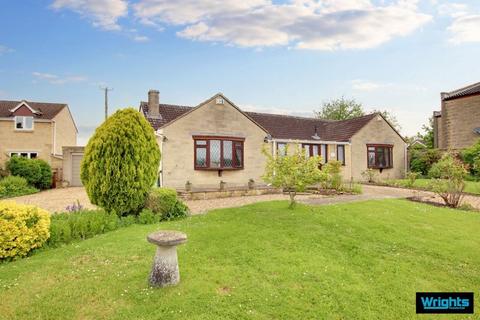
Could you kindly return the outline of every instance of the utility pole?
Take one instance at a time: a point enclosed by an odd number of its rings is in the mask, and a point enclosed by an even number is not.
[[[113,88],[110,88],[106,86],[102,87],[102,85],[100,88],[103,92],[104,90],[104,94],[105,110],[105,121],[108,117],[108,92],[113,90]]]

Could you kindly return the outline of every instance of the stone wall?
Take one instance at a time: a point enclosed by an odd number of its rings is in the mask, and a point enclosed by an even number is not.
[[[440,148],[445,149],[459,150],[469,146],[476,142],[480,137],[480,136],[473,131],[475,128],[480,127],[480,95],[477,96],[465,97],[442,102],[442,114],[439,129]]]

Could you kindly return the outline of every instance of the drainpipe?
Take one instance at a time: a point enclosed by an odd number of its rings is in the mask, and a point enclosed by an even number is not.
[[[52,120],[53,126],[53,151],[52,153],[55,157],[56,151],[56,121],[54,120]]]
[[[165,137],[161,132],[160,130],[156,131],[155,130],[155,135],[156,135],[159,146],[160,152],[161,154],[159,168],[159,186],[162,187],[163,187],[163,142],[165,138]]]
[[[406,177],[408,165],[408,155],[407,146],[408,145],[404,144],[404,156],[405,168],[404,177]]]

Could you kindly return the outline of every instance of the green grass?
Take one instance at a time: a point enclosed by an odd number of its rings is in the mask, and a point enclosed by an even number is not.
[[[239,208],[217,210],[204,215],[158,225],[132,226],[59,248],[40,251],[28,258],[0,265],[0,318],[5,319],[402,319],[415,318],[415,291],[474,291],[476,296],[480,296],[480,214],[441,208],[400,200],[385,200],[316,207],[298,205],[295,211],[286,209],[287,202],[260,203]],[[160,228],[181,230],[188,234],[188,243],[179,247],[181,282],[178,286],[164,289],[150,289],[146,283],[155,249],[145,238],[147,234]],[[449,318],[421,316],[428,319]]]
[[[465,192],[475,194],[480,194],[480,182],[472,181],[465,181]],[[416,179],[413,188],[426,189],[430,188],[429,187],[429,182],[432,180],[428,179]],[[384,183],[394,186],[407,187],[408,180],[406,179],[399,179],[395,180],[388,180]]]

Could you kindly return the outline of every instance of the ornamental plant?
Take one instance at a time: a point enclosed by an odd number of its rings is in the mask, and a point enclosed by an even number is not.
[[[466,169],[462,162],[456,158],[450,153],[445,153],[439,161],[433,165],[429,172],[429,176],[433,179],[430,183],[430,188],[442,198],[447,206],[455,208],[459,206],[464,195],[463,192],[465,185],[464,179],[467,173]]]
[[[31,250],[39,248],[46,242],[50,235],[49,231],[50,223],[50,214],[46,211],[34,206],[18,204],[14,202],[4,201],[0,201],[0,260],[5,259],[11,259],[19,257],[26,256]]]
[[[290,201],[290,208],[294,208],[296,203],[295,198],[296,194],[299,192],[305,191],[307,187],[320,182],[324,179],[325,174],[319,168],[321,161],[321,156],[307,157],[305,151],[297,146],[295,151],[293,154],[289,154],[287,148],[285,151],[285,155],[273,156],[264,148],[262,152],[263,152],[267,159],[267,162],[264,175],[262,177],[265,182],[269,183],[275,187],[281,188],[289,193]]]
[[[132,108],[118,111],[107,119],[101,126],[97,128],[94,134],[87,144],[81,166],[81,178],[91,202],[103,208],[108,212],[115,212],[118,216],[138,213],[143,207],[148,193],[157,178],[160,158],[160,152],[152,126],[147,121],[139,112]]]
[[[50,165],[46,161],[39,159],[31,159],[23,157],[13,156],[7,163],[7,168],[11,174],[11,175],[25,178],[29,184],[39,189],[47,189],[51,187],[52,183],[52,171]]]

